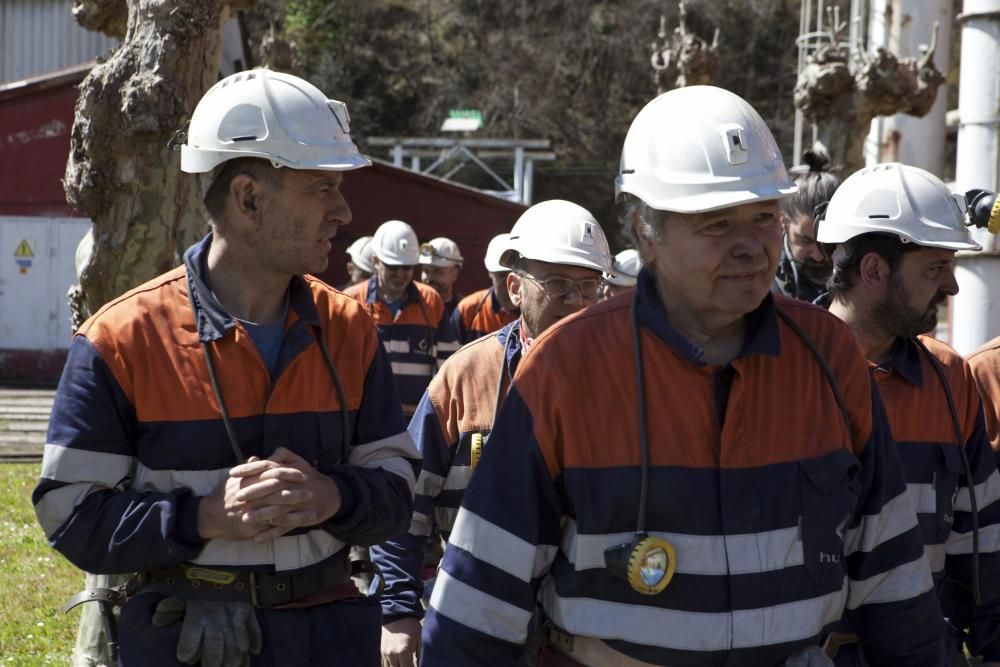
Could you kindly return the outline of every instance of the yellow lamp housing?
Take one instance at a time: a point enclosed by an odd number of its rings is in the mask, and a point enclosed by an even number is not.
[[[638,532],[630,543],[608,548],[605,552],[605,562],[607,569],[620,578],[625,579],[636,592],[646,595],[656,595],[663,591],[672,579],[676,569],[676,552],[673,546],[664,539]]]
[[[470,469],[475,470],[481,458],[484,445],[484,439],[482,433],[476,433],[472,435],[470,449]]]

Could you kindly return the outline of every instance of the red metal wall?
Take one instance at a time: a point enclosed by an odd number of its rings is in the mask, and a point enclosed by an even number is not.
[[[339,287],[346,279],[346,248],[357,238],[372,234],[382,222],[392,219],[400,219],[410,224],[422,242],[438,236],[451,237],[459,246],[465,261],[457,286],[460,292],[467,293],[488,286],[489,282],[483,263],[487,244],[496,235],[508,231],[526,207],[485,194],[376,161],[373,167],[347,172],[342,189],[355,217],[351,224],[340,229],[334,241],[330,266],[321,277]]]
[[[413,226],[422,242],[441,235],[458,242],[466,263],[459,279],[458,290],[464,294],[489,285],[483,261],[487,244],[494,235],[508,231],[526,207],[476,191],[377,161],[373,167],[346,173],[344,192],[355,216],[351,224],[341,229],[334,241],[329,269],[320,277],[338,287],[346,281],[346,247],[359,236],[371,235],[383,221],[400,218]],[[0,89],[0,215],[55,217],[81,215],[67,204],[61,182],[67,158],[78,84],[90,68],[83,67]],[[0,379],[50,383],[58,378],[65,350],[55,350],[42,352],[4,349],[0,340]]]
[[[76,86],[90,68],[86,67],[63,72],[44,79],[36,79],[19,86],[8,86],[0,91],[0,215],[56,216],[60,217],[81,215],[66,204],[61,181],[68,155],[74,108],[77,96]]]

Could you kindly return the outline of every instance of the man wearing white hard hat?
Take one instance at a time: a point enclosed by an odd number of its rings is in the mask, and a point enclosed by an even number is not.
[[[473,293],[461,300],[452,315],[452,322],[460,342],[464,344],[497,330],[515,320],[519,315],[519,310],[513,302],[507,289],[507,280],[510,270],[500,263],[500,257],[506,249],[510,234],[504,233],[494,237],[488,244],[484,263],[491,282],[490,287]]]
[[[357,239],[347,248],[346,253],[349,257],[346,267],[349,278],[345,288],[370,278],[374,270],[372,262],[373,258],[372,236],[364,236]]]
[[[794,191],[773,137],[757,112],[736,94],[711,86],[691,86],[664,93],[640,110],[626,135],[616,187],[620,215],[644,262],[632,295],[612,298],[550,328],[521,362],[455,521],[424,623],[423,666],[514,665],[521,658],[537,600],[547,621],[540,665],[829,665],[821,646],[846,611],[872,664],[940,666],[942,622],[911,499],[866,363],[847,327],[822,309],[769,293],[781,251],[780,199]]]
[[[377,324],[383,344],[388,353],[404,415],[411,417],[420,398],[440,364],[459,347],[449,319],[445,316],[443,300],[433,288],[412,278],[419,261],[420,249],[416,234],[410,225],[400,220],[391,220],[382,224],[376,231],[372,241],[374,273],[370,279],[349,288],[345,293],[363,304]]]
[[[340,189],[345,171],[369,165],[350,139],[347,109],[301,78],[263,69],[232,74],[208,90],[194,111],[180,157],[181,170],[202,176],[212,232],[185,253],[183,265],[108,303],[76,332],[56,395],[40,480],[33,496],[36,512],[51,544],[79,568],[98,573],[139,573],[125,591],[95,590],[77,597],[122,609],[109,619],[110,642],[117,622],[121,665],[236,665],[315,664],[317,655],[335,656],[345,664],[377,664],[380,608],[353,585],[348,545],[369,545],[405,530],[410,518],[418,455],[404,426],[388,360],[374,324],[359,304],[309,275],[326,270],[332,237],[352,216]]]
[[[446,317],[450,318],[462,297],[455,291],[454,287],[463,264],[463,259],[457,244],[449,238],[439,237],[421,245],[419,262],[422,270],[422,281],[435,289],[444,301]]]
[[[605,235],[593,216],[585,209],[568,201],[550,200],[532,206],[516,221],[499,262],[509,272],[507,282],[511,298],[520,308],[521,318],[466,346],[445,363],[423,397],[408,430],[423,453],[424,467],[418,480],[415,510],[409,533],[372,549],[372,557],[386,576],[386,588],[382,596],[384,628],[382,642],[384,664],[415,666],[421,631],[419,619],[423,616],[421,569],[425,544],[436,526],[445,540],[451,532],[466,484],[488,444],[493,420],[521,360],[530,352],[532,341],[555,323],[597,302],[603,273],[611,270],[611,258]]]
[[[631,248],[622,251],[615,255],[613,262],[612,272],[605,276],[602,294],[602,300],[608,299],[635,287],[638,275],[642,265],[641,258],[637,250]]]
[[[945,636],[946,664],[965,664],[963,641],[970,655],[983,658],[987,665],[1000,665],[1000,536],[1000,476],[986,429],[980,397],[972,371],[957,351],[931,337],[937,324],[938,309],[960,290],[955,276],[955,252],[981,250],[966,228],[965,196],[952,194],[942,181],[923,169],[892,162],[865,168],[851,175],[834,194],[817,231],[817,240],[829,248],[833,264],[830,293],[825,298],[830,310],[850,326],[868,360],[881,395],[899,451],[943,613],[949,621]],[[837,665],[861,665],[856,644],[847,644],[836,655]]]

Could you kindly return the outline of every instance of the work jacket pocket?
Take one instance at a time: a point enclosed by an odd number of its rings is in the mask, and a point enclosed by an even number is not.
[[[938,447],[940,458],[934,471],[933,484],[935,499],[935,523],[936,537],[943,543],[951,532],[954,521],[954,506],[960,478],[963,472],[963,466],[960,452],[957,446],[949,444]]]
[[[839,450],[823,456],[800,462],[800,530],[803,552],[804,566],[814,580],[828,590],[832,590],[842,585],[844,574],[843,551],[844,535],[859,502],[861,485],[859,478],[860,463],[848,450]]]

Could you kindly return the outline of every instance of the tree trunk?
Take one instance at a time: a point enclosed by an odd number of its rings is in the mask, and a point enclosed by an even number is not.
[[[182,2],[161,2],[157,0],[129,0],[126,39],[107,61],[96,66],[81,84],[64,183],[68,201],[93,220],[94,250],[81,275],[82,305],[91,314],[108,301],[177,264],[178,253],[204,233],[206,217],[197,180],[179,171],[179,154],[167,145],[177,129],[184,127],[201,95],[216,81],[221,55],[221,27],[232,3],[225,0],[186,0]]]

